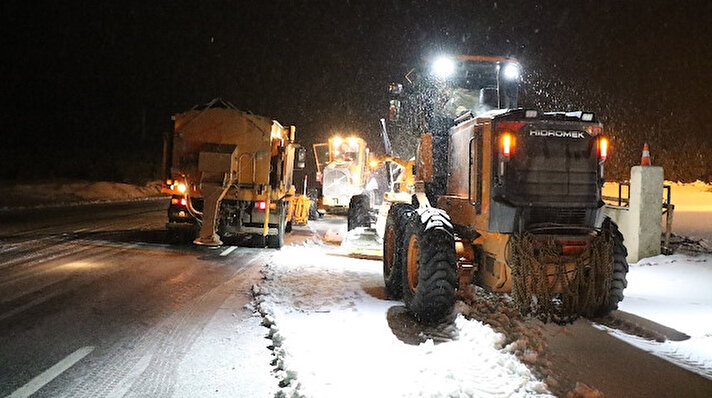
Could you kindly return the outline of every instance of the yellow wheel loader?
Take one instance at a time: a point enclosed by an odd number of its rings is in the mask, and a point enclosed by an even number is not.
[[[438,59],[408,79],[413,83],[390,102],[397,101],[400,111],[414,113],[400,116],[403,123],[390,128],[421,135],[415,162],[414,202],[394,204],[388,212],[383,243],[384,282],[389,296],[402,299],[417,319],[426,322],[439,321],[451,313],[457,292],[468,289],[473,282],[495,292],[511,293],[520,310],[537,316],[546,321],[567,322],[581,316],[607,315],[622,300],[628,266],[622,236],[614,222],[603,215],[601,194],[608,143],[593,112],[548,112],[516,107],[520,65],[515,59],[477,56],[455,56]]]

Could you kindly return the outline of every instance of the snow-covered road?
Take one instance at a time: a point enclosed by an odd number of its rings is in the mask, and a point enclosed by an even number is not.
[[[339,256],[334,249],[315,243],[308,243],[304,245],[287,247],[275,254],[264,272],[264,281],[254,289],[259,307],[271,327],[270,332],[274,348],[275,364],[285,396],[332,397],[413,397],[548,396],[546,387],[503,344],[506,338],[480,322],[465,319],[461,314],[452,323],[432,332],[441,340],[437,345],[432,338],[417,346],[400,341],[389,325],[389,318],[396,316],[393,307],[401,307],[402,303],[384,300],[380,261],[362,260]]]

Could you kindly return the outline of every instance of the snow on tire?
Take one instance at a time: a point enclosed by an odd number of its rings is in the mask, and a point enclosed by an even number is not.
[[[403,259],[404,255],[402,242],[404,237],[405,228],[408,221],[414,210],[413,205],[402,203],[396,203],[390,207],[386,221],[383,243],[383,274],[387,297],[395,299],[401,299],[403,290]]]
[[[624,296],[623,292],[627,285],[627,275],[629,268],[627,260],[627,250],[624,244],[624,239],[616,223],[607,217],[602,227],[603,231],[611,234],[613,240],[612,251],[613,256],[612,273],[610,287],[607,298],[602,307],[598,310],[596,315],[603,316],[618,308],[618,303],[623,300]]]
[[[448,215],[443,210],[434,208],[428,208],[417,210],[410,218],[404,232],[403,246],[404,262],[402,275],[403,293],[403,299],[407,308],[420,322],[437,322],[450,314],[454,305],[457,279],[457,270],[454,240],[454,231]]]
[[[370,227],[370,201],[368,196],[364,194],[351,196],[347,216],[347,231],[360,227]]]

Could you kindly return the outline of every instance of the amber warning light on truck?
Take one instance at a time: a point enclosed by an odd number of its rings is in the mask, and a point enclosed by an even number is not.
[[[601,161],[605,161],[607,159],[608,147],[608,141],[605,137],[601,137],[599,140],[599,157]]]

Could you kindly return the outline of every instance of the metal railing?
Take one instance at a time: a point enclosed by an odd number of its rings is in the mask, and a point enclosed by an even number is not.
[[[663,242],[661,247],[663,254],[671,254],[672,250],[669,246],[673,220],[675,205],[671,203],[671,186],[665,183],[663,186],[664,195],[662,205],[662,214],[665,218],[665,229]],[[618,196],[602,196],[603,200],[615,203],[620,207],[629,207],[630,203],[630,182],[620,182],[618,188]],[[623,198],[623,187],[627,187],[626,196]]]

